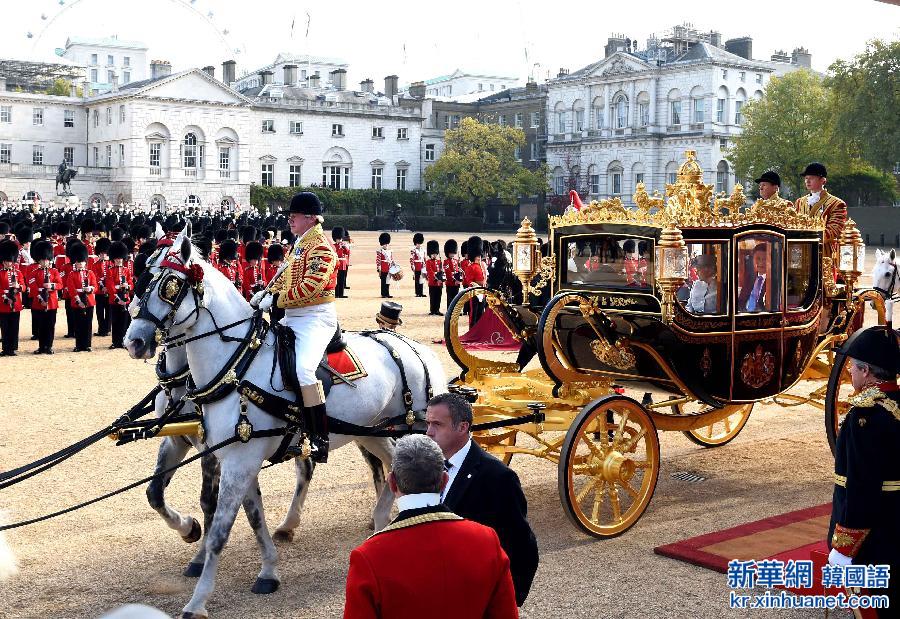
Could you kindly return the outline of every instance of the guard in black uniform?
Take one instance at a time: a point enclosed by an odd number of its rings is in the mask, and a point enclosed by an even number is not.
[[[890,566],[890,586],[888,590],[872,588],[864,593],[872,595],[890,595],[890,608],[879,610],[879,617],[897,617],[900,612],[900,458],[896,455],[900,442],[900,392],[896,380],[900,367],[900,350],[897,331],[883,327],[872,327],[852,335],[839,351],[848,357],[848,366],[853,386],[858,393],[850,398],[851,408],[842,423],[837,439],[832,513],[828,540],[831,550],[828,561],[833,564],[881,564]]]

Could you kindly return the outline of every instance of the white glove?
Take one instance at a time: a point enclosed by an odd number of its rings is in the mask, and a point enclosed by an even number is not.
[[[828,559],[829,564],[834,565],[848,565],[852,564],[852,558],[844,555],[835,549],[832,549],[829,554]]]
[[[249,302],[254,309],[258,309],[263,299],[269,292],[266,290],[260,290],[252,296]]]
[[[258,308],[263,311],[267,311],[271,309],[275,300],[275,295],[266,292],[266,296],[260,301]]]

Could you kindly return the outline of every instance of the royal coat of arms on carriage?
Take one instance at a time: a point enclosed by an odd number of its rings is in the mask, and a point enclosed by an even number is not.
[[[751,388],[758,389],[767,384],[772,378],[774,374],[775,358],[773,354],[768,351],[764,351],[762,345],[758,344],[753,352],[749,352],[744,355],[741,364],[741,380]]]

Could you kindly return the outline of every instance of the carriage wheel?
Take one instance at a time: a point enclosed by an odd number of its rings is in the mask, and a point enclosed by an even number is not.
[[[856,390],[852,387],[849,371],[849,358],[841,354],[835,354],[831,372],[828,382],[825,401],[825,426],[826,434],[831,451],[835,456],[837,436],[844,418],[852,406],[849,401],[850,397],[856,394]]]
[[[705,447],[716,447],[724,445],[736,438],[748,421],[753,407],[753,403],[733,407],[736,411],[727,417],[712,424],[683,432],[686,437],[696,444]],[[677,405],[672,407],[674,414],[686,414],[683,405]]]
[[[608,538],[620,535],[636,523],[650,502],[658,479],[660,453],[659,440],[651,417],[641,405],[629,398],[611,394],[586,405],[572,423],[561,448],[558,472],[558,483],[561,502],[569,519],[584,532],[599,538]]]

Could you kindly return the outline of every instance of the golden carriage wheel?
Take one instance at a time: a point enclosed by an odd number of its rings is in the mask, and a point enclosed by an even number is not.
[[[622,534],[635,524],[649,505],[659,476],[660,450],[656,428],[648,412],[637,402],[624,396],[610,394],[586,405],[572,423],[561,448],[558,470],[558,483],[561,502],[569,519],[584,532],[599,538],[610,538]]]
[[[696,444],[705,447],[718,447],[728,443],[738,436],[748,421],[753,408],[753,403],[730,406],[734,411],[731,415],[711,424],[682,432],[687,438]],[[683,414],[690,413],[691,404],[685,405],[672,405],[673,414]],[[693,404],[708,409],[711,407],[701,403]]]
[[[831,371],[828,382],[825,401],[825,429],[828,442],[833,455],[835,454],[837,437],[844,418],[852,406],[849,401],[850,397],[856,394],[856,390],[852,387],[849,369],[850,358],[840,354],[835,354]]]

